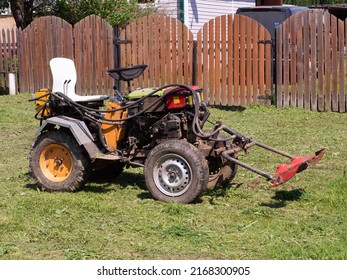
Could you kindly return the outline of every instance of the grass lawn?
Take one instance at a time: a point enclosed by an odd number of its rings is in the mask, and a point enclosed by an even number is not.
[[[347,114],[310,112],[305,110],[252,107],[241,110],[211,108],[211,119],[221,119],[227,124],[242,133],[294,154],[306,156],[323,147],[327,147],[327,154],[317,166],[299,174],[284,185],[274,189],[268,189],[269,183],[253,173],[241,168],[229,189],[207,191],[196,204],[184,205],[154,201],[145,188],[141,169],[128,169],[116,180],[102,183],[90,182],[78,193],[48,193],[39,191],[28,171],[27,155],[39,124],[34,118],[34,104],[28,102],[29,93],[14,96],[0,96],[0,141],[2,146],[0,150],[0,259],[347,259],[347,159]],[[241,156],[246,162],[268,171],[275,172],[276,165],[287,160],[253,147],[246,156]]]

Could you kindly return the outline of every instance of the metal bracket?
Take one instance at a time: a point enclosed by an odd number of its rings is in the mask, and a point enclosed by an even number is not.
[[[130,44],[134,41],[130,40],[126,40],[128,39],[124,40],[120,40],[119,38],[114,38],[114,44],[116,45],[125,44],[129,44],[130,42]]]
[[[271,44],[272,46],[273,42],[272,40],[261,40],[257,42],[259,43],[257,44]]]

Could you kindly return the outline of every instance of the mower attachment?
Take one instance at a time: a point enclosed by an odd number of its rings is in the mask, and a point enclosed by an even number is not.
[[[318,163],[326,152],[325,148],[320,150],[316,152],[314,156],[305,157],[293,156],[289,154],[270,146],[266,145],[265,144],[247,139],[249,141],[244,147],[244,151],[253,146],[257,146],[291,159],[291,162],[287,164],[282,164],[278,166],[275,174],[269,174],[244,163],[239,160],[232,157],[231,155],[234,151],[226,151],[222,153],[222,156],[228,160],[233,162],[270,180],[273,184],[271,187],[277,186],[289,180],[297,173],[299,173],[311,166],[313,166]]]
[[[303,171],[310,166],[313,166],[319,162],[327,150],[325,148],[316,152],[314,156],[304,157],[294,157],[289,164],[282,164],[277,167],[277,169],[276,173],[273,177],[273,183],[272,187],[274,187],[283,183],[289,180],[297,173],[299,173]]]

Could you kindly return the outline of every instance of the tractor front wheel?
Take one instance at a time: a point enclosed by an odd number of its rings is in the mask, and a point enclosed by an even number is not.
[[[89,167],[89,161],[84,150],[71,135],[63,131],[51,130],[40,135],[36,140],[33,145],[29,155],[29,167],[39,187],[43,190],[54,192],[57,191],[75,191],[84,185]]]
[[[186,142],[178,140],[168,140],[156,146],[149,154],[146,160],[145,165],[144,172],[146,184],[149,191],[155,199],[166,202],[173,201],[180,203],[189,203],[197,199],[207,187],[209,175],[208,165],[206,160],[198,149],[194,146]]]

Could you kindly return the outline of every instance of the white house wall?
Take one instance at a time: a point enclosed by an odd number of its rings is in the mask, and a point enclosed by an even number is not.
[[[184,22],[189,28],[193,33],[195,37],[197,33],[202,26],[211,19],[221,15],[230,14],[235,13],[238,8],[243,7],[255,6],[255,0],[243,0],[239,1],[231,0],[184,0]],[[176,18],[180,18],[180,0],[155,0],[156,4],[158,5],[159,9],[163,11],[168,15]]]
[[[157,0],[155,2],[159,9],[159,10],[163,12],[167,15],[175,18],[179,18],[179,11],[180,1],[178,0]]]
[[[193,33],[195,36],[201,27],[207,22],[211,19],[221,15],[230,14],[234,14],[238,8],[243,7],[255,6],[255,0],[232,1],[234,0],[213,0],[215,1],[207,0],[186,0],[188,3],[188,17],[185,21],[185,23]]]

